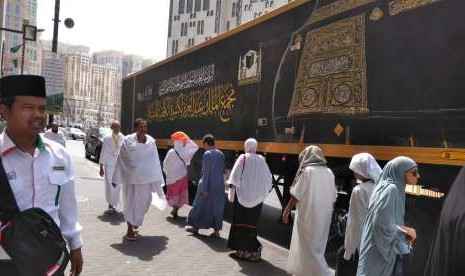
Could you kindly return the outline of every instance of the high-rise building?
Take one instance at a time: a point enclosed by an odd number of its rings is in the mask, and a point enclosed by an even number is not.
[[[170,0],[170,4],[167,47],[167,58],[179,52],[192,47],[211,38],[256,18],[274,9],[292,1],[293,0]]]
[[[123,78],[128,75],[132,73],[136,72],[142,69],[144,64],[144,60],[143,57],[136,55],[125,55],[123,58]]]
[[[92,79],[91,84],[91,92],[90,96],[91,100],[91,106],[86,111],[89,115],[86,121],[87,125],[109,126],[113,120],[118,119],[117,114],[120,107],[120,101],[117,96],[121,92],[118,92],[118,88],[120,81],[118,78],[118,70],[116,66],[108,65],[92,64],[92,70],[91,75]]]
[[[50,106],[55,111],[59,112],[59,108],[56,106],[58,103],[58,107],[62,105],[62,101],[65,91],[65,78],[66,58],[63,54],[59,53],[55,53],[50,50],[42,49],[42,75],[46,81],[46,87],[47,95],[51,97],[47,99],[50,100]],[[64,123],[65,118],[60,118],[61,123]]]
[[[115,103],[114,110],[115,114],[112,114],[112,118],[116,119],[120,119],[121,94],[122,88],[123,68],[123,64],[124,52],[111,50],[96,52],[93,55],[93,64],[113,66],[117,69],[116,82],[117,80],[117,86],[114,97],[113,99]],[[116,116],[113,115],[116,114]]]
[[[38,49],[36,41],[26,41],[24,46],[22,34],[5,31],[3,32],[4,40],[3,63],[3,75],[20,74],[23,55],[23,46],[24,48],[24,65],[23,74],[41,74],[41,53]],[[23,24],[28,24],[36,26],[37,10],[37,0],[6,0],[5,9],[5,13],[4,28],[21,31]]]
[[[82,124],[83,126],[100,125],[104,125],[108,126],[112,120],[117,119],[117,110],[120,104],[117,100],[118,76],[118,67],[111,65],[94,64],[88,47],[82,46],[68,45],[67,50],[66,82],[64,100],[64,110],[63,115],[67,120],[69,124]]]

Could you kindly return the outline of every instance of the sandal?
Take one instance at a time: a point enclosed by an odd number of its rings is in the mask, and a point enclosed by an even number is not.
[[[191,226],[186,226],[185,229],[186,231],[192,233],[196,235],[198,234],[198,228]]]
[[[127,235],[123,236],[123,239],[129,241],[136,241],[137,239],[138,238],[134,235],[130,235],[126,234]]]

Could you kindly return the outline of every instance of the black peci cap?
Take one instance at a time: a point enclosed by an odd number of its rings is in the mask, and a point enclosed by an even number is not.
[[[46,96],[45,80],[44,77],[36,75],[9,75],[11,76],[6,76],[0,79],[0,98],[3,99],[7,97],[18,96],[30,96],[41,97],[45,98]]]

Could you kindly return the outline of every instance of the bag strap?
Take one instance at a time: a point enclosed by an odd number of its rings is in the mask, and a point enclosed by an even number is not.
[[[241,177],[240,181],[242,184],[242,178],[244,170],[246,163],[246,154],[244,154],[243,165],[241,173]]]
[[[3,222],[8,221],[12,218],[15,214],[20,213],[18,206],[10,186],[1,158],[0,159],[0,218]]]
[[[184,166],[188,167],[187,166],[185,162],[180,155],[176,150],[174,150],[177,155],[184,165]]]

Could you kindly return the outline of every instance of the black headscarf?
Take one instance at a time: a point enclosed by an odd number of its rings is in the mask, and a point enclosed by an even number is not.
[[[447,196],[442,209],[436,234],[435,240],[433,241],[424,275],[426,276],[447,275],[465,275],[465,186],[465,165],[456,178]]]

